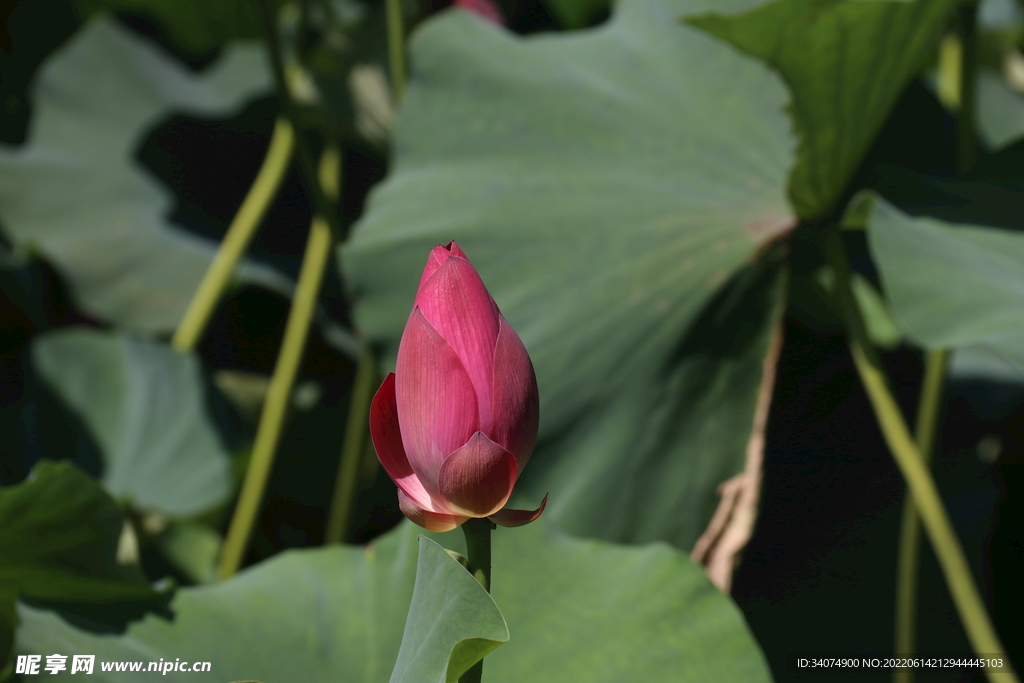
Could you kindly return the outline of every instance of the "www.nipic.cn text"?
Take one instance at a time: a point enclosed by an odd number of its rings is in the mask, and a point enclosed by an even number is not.
[[[39,674],[56,674],[65,672],[74,673],[93,674],[96,668],[96,655],[69,655],[54,654],[45,656],[39,655],[19,655],[16,660],[15,673],[24,675]],[[146,662],[133,661],[99,661],[98,666],[101,672],[141,672],[158,673],[165,675],[171,672],[183,672],[187,673],[211,671],[211,663],[207,661],[190,662],[178,660],[162,660]]]

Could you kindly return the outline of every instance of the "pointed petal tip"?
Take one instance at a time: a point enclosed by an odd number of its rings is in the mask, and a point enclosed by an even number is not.
[[[506,527],[516,527],[526,525],[538,519],[545,510],[548,497],[547,493],[540,506],[535,510],[531,511],[527,510],[503,509],[493,514],[488,517],[491,521],[498,525]]]
[[[422,289],[431,275],[453,255],[462,257],[468,261],[465,255],[455,242],[452,241],[445,245],[439,244],[432,248],[428,256],[427,260],[417,291],[418,292]]]
[[[479,274],[465,258],[450,256],[423,284],[416,294],[414,305],[425,322],[449,345],[463,365],[474,387],[483,422],[489,422],[491,403],[494,351],[500,328],[498,312]],[[406,337],[410,335],[412,323],[418,318],[415,312],[407,324],[399,354],[401,360]],[[400,403],[403,371],[398,368]]]
[[[467,256],[454,240],[444,244],[438,244],[433,247],[429,253],[427,265],[422,278],[421,283],[441,265],[445,263],[451,256],[456,256],[464,259],[469,260]]]
[[[448,251],[450,256],[457,256],[467,260],[469,260],[465,253],[458,245],[453,239],[452,241],[442,247]]]

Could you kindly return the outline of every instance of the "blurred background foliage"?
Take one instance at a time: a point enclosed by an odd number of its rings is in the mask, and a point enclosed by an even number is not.
[[[622,553],[605,562],[676,579],[672,612],[648,604],[645,618],[682,628],[688,614],[709,614],[728,624],[721,639],[675,631],[663,643],[679,656],[728,643],[685,674],[691,680],[767,679],[758,644],[775,680],[801,680],[784,663],[788,652],[889,653],[903,485],[852,367],[818,241],[826,226],[843,221],[855,292],[906,416],[916,412],[924,348],[954,348],[932,471],[1000,632],[1009,634],[1024,602],[1024,387],[1021,224],[1024,171],[1024,13],[1013,0],[981,2],[972,39],[956,31],[961,3],[816,0],[717,3],[676,0],[499,0],[505,30],[434,0],[401,3],[410,38],[411,78],[400,109],[393,100],[384,2],[311,0],[272,5],[300,142],[312,156],[334,143],[342,149],[335,237],[351,234],[328,265],[265,499],[244,563],[322,544],[361,344],[365,342],[388,370],[427,248],[454,239],[466,250],[535,360],[543,403],[540,447],[516,492],[525,506],[551,492],[547,520],[575,536],[633,545],[666,540],[676,552],[539,539],[509,557],[548,553]],[[166,610],[169,586],[145,586],[166,576],[182,587],[210,584],[281,341],[316,199],[295,160],[194,355],[178,354],[167,343],[260,165],[282,103],[266,58],[260,4],[244,0],[207,2],[22,0],[5,3],[0,70],[0,382],[0,518],[31,490],[54,487],[33,509],[54,525],[92,519],[58,491],[88,478],[95,538],[71,540],[55,556],[87,546],[89,580],[122,582],[90,594],[78,575],[53,578],[51,594],[0,570],[0,650],[11,647],[15,597],[22,597],[22,646],[90,640],[93,632],[124,632],[127,617]],[[389,634],[371,654],[343,651],[308,674],[341,676],[355,660],[367,682],[389,675],[412,587],[414,532],[405,527],[380,543],[382,558],[355,548],[267,565],[239,589],[232,583],[180,589],[176,623],[149,617],[108,655],[123,660],[154,645],[173,656],[194,652],[185,625],[221,618],[226,630],[257,618],[274,586],[303,575],[335,591],[340,605],[361,594],[362,572],[382,571],[403,586],[378,627]],[[761,492],[756,526],[738,561],[730,594],[748,624],[682,557],[704,538],[719,503],[719,485],[746,473]],[[970,652],[936,562],[926,546],[920,573],[919,651]],[[358,492],[345,542],[368,543],[401,521],[392,484],[369,453],[358,467]],[[614,641],[623,653],[640,646],[600,627],[586,636],[560,680],[597,680],[615,667],[576,665]],[[339,639],[379,628],[355,619],[318,630],[316,638]],[[973,113],[973,156],[965,161],[957,121],[965,106]],[[603,605],[601,624],[637,605],[618,594]],[[519,568],[526,593],[545,585],[543,566]],[[966,100],[957,88],[962,64],[976,64],[976,79]],[[108,607],[83,606],[104,590],[129,596]],[[646,662],[651,679],[664,680],[677,661]],[[531,670],[505,646],[507,677]],[[257,631],[233,636],[237,653],[266,636]],[[612,581],[612,569],[593,559],[594,585]],[[763,465],[750,459],[750,439],[763,437]],[[1012,659],[1024,661],[1020,642],[1004,636]],[[32,554],[31,531],[9,553]],[[265,608],[288,624],[288,604]],[[918,680],[968,680],[937,671]],[[265,661],[263,680],[287,675]]]

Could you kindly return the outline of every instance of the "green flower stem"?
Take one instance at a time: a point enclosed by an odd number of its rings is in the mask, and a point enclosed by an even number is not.
[[[491,584],[491,531],[497,527],[494,523],[485,518],[472,518],[465,522],[462,527],[465,537],[467,549],[467,568],[489,594]],[[460,677],[459,683],[481,683],[483,660],[480,660]]]
[[[389,63],[393,90],[396,103],[400,102],[404,93],[406,78],[403,17],[402,18],[401,0],[386,0],[387,24],[389,56]]]
[[[939,419],[941,408],[941,401],[945,375],[948,363],[949,353],[945,348],[927,352],[925,371],[915,428],[915,440],[922,456],[926,463],[930,458],[938,435]]]
[[[284,339],[266,397],[251,457],[235,512],[223,547],[218,569],[219,577],[224,578],[232,576],[240,566],[258,514],[281,432],[292,387],[301,360],[321,281],[331,250],[331,233],[326,221],[318,216],[313,220],[293,303],[286,326]]]
[[[839,235],[833,230],[825,244],[828,259],[837,276],[836,292],[846,321],[851,352],[856,368],[873,408],[884,437],[902,473],[935,552],[959,615],[975,653],[990,656],[999,656],[1006,660],[1005,650],[989,619],[960,543],[954,532],[933,479],[902,416],[876,352],[868,337],[852,292],[850,273]],[[987,670],[988,679],[994,683],[1019,683],[1014,672],[998,674]]]
[[[955,19],[955,29],[960,45],[956,99],[957,107],[956,130],[956,164],[958,176],[965,176],[974,165],[978,155],[975,127],[976,110],[977,36],[977,2],[968,2],[958,9]],[[918,577],[920,561],[920,518],[912,496],[907,494],[903,506],[897,564],[894,654],[909,655],[916,652],[917,628]],[[915,440],[923,463],[926,467],[931,457],[937,434],[943,384],[949,355],[946,349],[927,351],[925,373],[915,428]],[[915,676],[914,669],[896,669],[893,679],[894,683],[913,683]]]
[[[319,214],[313,219],[282,344],[263,407],[250,461],[231,523],[222,550],[218,566],[219,578],[228,578],[237,572],[240,567],[258,515],[281,433],[293,385],[302,357],[325,268],[332,249],[332,235],[327,221]],[[322,155],[320,165],[320,182],[326,186],[325,194],[338,196],[339,151],[334,147],[328,147]]]
[[[912,497],[907,494],[903,507],[897,566],[896,604],[894,654],[910,655],[916,652],[918,580],[920,549],[920,519]],[[948,351],[940,349],[927,352],[925,371],[915,428],[915,442],[926,466],[930,459],[938,433],[938,424],[945,373],[949,356]],[[893,683],[911,683],[914,679],[914,669],[896,669]]]
[[[368,426],[369,408],[375,386],[376,367],[372,351],[365,347],[359,358],[352,389],[342,451],[325,533],[324,544],[335,544],[343,542],[348,536],[354,504]]]
[[[254,182],[243,201],[171,341],[172,347],[181,352],[188,352],[194,349],[223,293],[238,262],[244,252],[278,190],[289,164],[294,146],[294,131],[288,119],[278,117],[266,156]]]
[[[485,518],[470,518],[461,527],[465,535],[467,550],[468,569],[487,592],[490,592],[491,578],[491,531],[496,528],[496,524]]]

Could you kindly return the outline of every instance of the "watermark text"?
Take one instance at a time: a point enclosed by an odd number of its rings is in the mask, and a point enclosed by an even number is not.
[[[65,655],[61,654],[41,655],[17,655],[15,673],[25,675],[49,674],[53,675],[66,672],[73,674],[93,674],[97,667],[96,655]],[[179,658],[174,660],[144,661],[98,661],[98,671],[109,672],[157,673],[164,675],[171,673],[194,673],[211,671],[211,661],[183,661]]]

